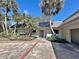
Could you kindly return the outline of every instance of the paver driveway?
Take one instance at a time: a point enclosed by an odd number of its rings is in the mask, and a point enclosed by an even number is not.
[[[0,42],[0,59],[56,59],[54,53],[51,43],[43,38],[38,38],[32,41],[9,41],[9,42]],[[39,42],[37,45],[36,42]],[[34,45],[35,45],[35,46]],[[34,47],[33,47],[34,46]],[[29,52],[28,52],[29,51]]]

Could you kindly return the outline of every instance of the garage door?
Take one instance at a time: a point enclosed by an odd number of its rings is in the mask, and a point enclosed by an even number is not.
[[[72,43],[74,43],[79,45],[79,29],[74,29],[72,30],[71,31],[71,39]]]

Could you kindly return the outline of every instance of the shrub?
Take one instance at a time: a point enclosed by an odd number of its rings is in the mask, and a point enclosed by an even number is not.
[[[67,42],[66,40],[53,35],[51,37],[47,37],[47,40],[54,42],[64,43],[68,43]]]
[[[55,36],[53,34],[51,37],[47,37],[47,40],[51,40],[49,41],[55,40]]]

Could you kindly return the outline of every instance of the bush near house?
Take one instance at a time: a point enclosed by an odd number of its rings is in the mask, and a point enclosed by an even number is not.
[[[52,42],[56,42],[63,43],[68,43],[66,40],[53,35],[51,37],[47,37],[47,41],[48,40]]]
[[[52,41],[56,40],[55,39],[55,36],[53,34],[51,37],[47,37],[47,40]]]
[[[36,38],[25,34],[20,35],[18,32],[17,35],[13,34],[11,30],[11,33],[9,30],[9,35],[7,35],[3,32],[0,33],[0,41],[29,41],[34,39]]]
[[[27,35],[22,35],[16,36],[12,35],[14,36],[10,35],[5,35],[4,33],[0,33],[0,41],[29,41],[35,39],[35,37],[30,37]]]

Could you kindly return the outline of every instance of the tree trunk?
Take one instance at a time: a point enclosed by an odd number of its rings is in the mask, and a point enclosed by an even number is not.
[[[16,25],[14,29],[14,33],[16,36]]]
[[[2,24],[2,28],[4,33],[5,33],[5,28],[3,22]]]
[[[50,28],[53,34],[54,36],[55,34],[55,33],[51,23],[53,23],[51,21],[51,17],[49,15],[49,20]]]
[[[51,30],[53,34],[53,38],[56,39],[56,35],[53,28],[51,22],[52,24],[51,19],[49,15],[49,18],[50,26],[50,30]]]
[[[29,28],[29,37],[31,37],[31,30]]]
[[[7,14],[6,12],[5,21],[5,30],[7,35],[8,35],[8,31],[7,24]]]

